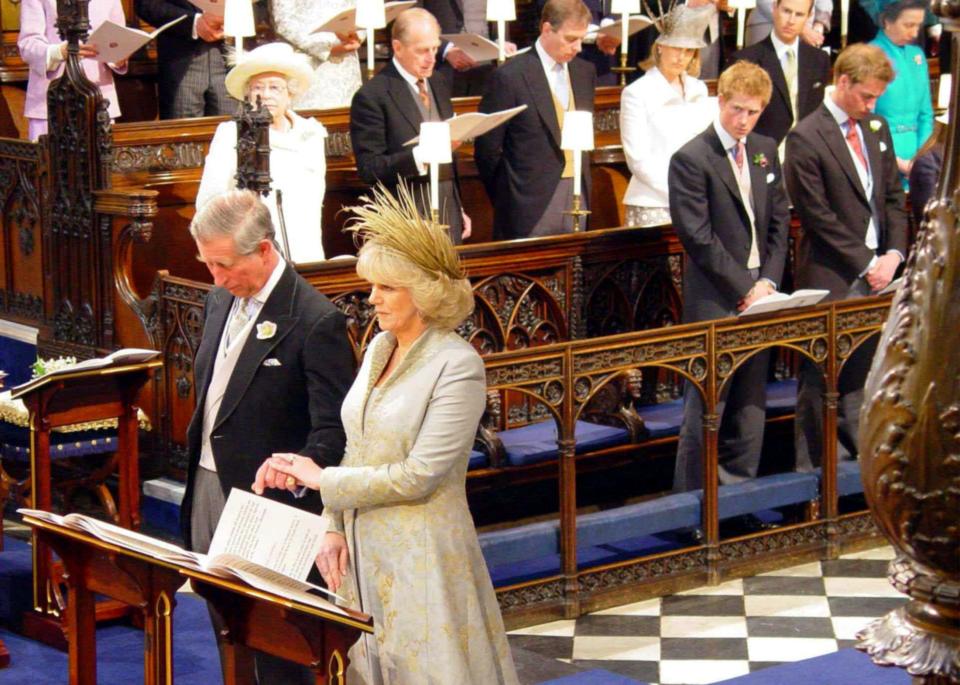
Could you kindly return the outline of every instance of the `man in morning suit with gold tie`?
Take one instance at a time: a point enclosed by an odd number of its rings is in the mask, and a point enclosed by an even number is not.
[[[773,92],[770,77],[759,67],[744,60],[725,70],[718,81],[719,111],[716,121],[676,152],[671,159],[668,172],[669,202],[672,221],[686,254],[683,285],[684,323],[733,316],[760,298],[775,291],[782,278],[787,250],[789,215],[775,141],[751,132]],[[718,471],[721,485],[743,481],[756,477],[761,452],[765,422],[766,386],[769,352],[761,352],[742,364],[723,390],[716,410],[721,419],[719,430]],[[674,487],[678,492],[703,488],[703,400],[695,387],[687,382],[684,393],[684,414],[679,438]]]
[[[391,35],[394,57],[378,74],[355,93],[350,107],[350,135],[360,177],[367,184],[383,183],[394,195],[401,180],[406,181],[423,204],[423,212],[429,212],[429,179],[427,166],[420,158],[419,147],[405,144],[420,134],[420,124],[425,121],[443,121],[452,117],[451,86],[447,75],[435,70],[437,51],[440,45],[440,27],[433,15],[421,8],[412,8],[401,13],[392,25]],[[439,196],[441,221],[448,226],[453,244],[459,244],[470,235],[470,220],[462,211],[456,174],[456,155],[451,164],[440,164]],[[453,140],[454,148],[460,143]]]
[[[573,224],[571,217],[562,213],[571,207],[573,182],[573,155],[560,148],[563,115],[567,110],[593,111],[596,74],[594,65],[577,58],[592,15],[581,0],[548,0],[541,14],[540,35],[532,49],[511,59],[493,73],[479,107],[480,112],[490,113],[526,104],[527,108],[505,124],[479,137],[475,144],[475,161],[494,210],[494,236],[498,239],[521,238],[571,232]],[[583,154],[583,206],[588,207],[590,180],[589,152]]]
[[[340,417],[340,406],[353,380],[354,360],[343,315],[279,256],[269,210],[255,193],[236,189],[211,199],[194,218],[189,229],[197,245],[198,259],[208,267],[215,285],[206,299],[202,339],[196,353],[194,373],[197,405],[187,431],[188,458],[187,486],[181,510],[181,524],[187,548],[206,554],[231,488],[248,490],[262,461],[275,452],[295,452],[328,467],[340,464],[346,440]],[[237,674],[261,685],[295,685],[315,681],[307,668],[270,655],[255,653],[256,674]],[[271,498],[319,514],[323,505],[314,493],[298,498],[281,489]],[[215,632],[220,644],[222,620],[211,610]]]
[[[798,288],[826,288],[832,300],[863,296],[883,289],[892,281],[907,252],[907,217],[890,130],[886,120],[871,110],[895,75],[885,53],[874,45],[856,44],[843,51],[834,65],[834,83],[820,107],[796,126],[787,137],[785,179],[803,228],[795,279]],[[824,375],[816,366],[804,359],[800,373],[796,414],[795,441],[798,470],[809,471],[821,464],[822,447]],[[839,459],[851,459],[856,457],[859,412],[863,401],[863,387],[876,345],[875,336],[855,351],[842,370],[838,386],[837,422]]]

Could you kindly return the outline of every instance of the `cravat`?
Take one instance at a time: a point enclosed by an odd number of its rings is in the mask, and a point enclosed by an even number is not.
[[[742,173],[743,169],[745,154],[745,146],[742,140],[737,142],[737,145],[732,148],[733,155],[738,171]]]
[[[563,64],[554,64],[554,94],[564,110],[567,110],[569,105],[569,97],[568,84]]]
[[[228,335],[226,343],[227,348],[236,338],[240,332],[250,319],[250,315],[248,309],[250,298],[242,298],[231,319],[228,328]]]
[[[856,121],[851,118],[847,122],[847,132],[845,137],[865,170],[869,172],[869,166],[863,152],[859,134],[858,134]]]
[[[785,59],[784,74],[790,100],[794,123],[796,123],[798,118],[797,96],[797,66],[796,55],[793,49],[788,49],[785,54]]]
[[[420,100],[425,110],[429,111],[431,108],[430,96],[427,90],[425,80],[421,78],[417,80],[417,87]]]

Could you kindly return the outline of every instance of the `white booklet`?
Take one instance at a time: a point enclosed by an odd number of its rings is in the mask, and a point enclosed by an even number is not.
[[[38,377],[12,388],[11,393],[13,398],[17,398],[27,391],[45,381],[50,377],[77,372],[122,365],[139,363],[148,361],[158,356],[160,352],[156,350],[137,348],[123,348],[103,357],[89,359],[50,371]]]
[[[96,46],[98,51],[96,60],[100,62],[115,63],[127,58],[167,28],[187,18],[187,15],[182,15],[150,33],[106,20],[90,35],[88,43]]]
[[[190,0],[191,4],[192,4],[203,12],[216,16],[223,17],[225,14],[225,8],[226,0]]]
[[[356,8],[348,8],[331,17],[318,27],[311,30],[311,33],[328,32],[343,34],[354,32],[365,27],[358,27],[356,23]],[[386,23],[390,24],[401,12],[416,5],[416,0],[404,0],[384,3],[384,7]]]
[[[499,55],[499,47],[497,43],[478,34],[470,33],[452,33],[448,34],[441,34],[441,39],[445,40],[461,50],[474,60],[478,62],[494,60],[498,59]]]
[[[207,554],[192,552],[164,541],[81,514],[73,513],[62,516],[46,511],[23,508],[17,510],[20,514],[85,532],[101,540],[172,564],[206,572],[220,577],[238,579],[253,587],[335,613],[347,615],[343,609],[313,592],[318,591],[344,601],[338,595],[305,581],[318,552],[326,531],[324,521],[317,515],[243,491],[232,489]]]
[[[738,315],[740,316],[771,312],[787,309],[808,306],[816,304],[829,294],[829,290],[815,289],[801,289],[790,294],[779,292],[775,292],[759,299]]]
[[[653,24],[652,20],[643,15],[634,15],[629,18],[628,33],[629,37]],[[616,38],[622,38],[622,19],[601,27],[593,34],[604,34]]]
[[[487,114],[478,112],[472,112],[456,115],[446,121],[450,126],[450,133],[451,141],[466,141],[477,137],[508,121],[527,108],[526,104],[497,112]],[[408,146],[419,143],[419,135],[404,143]]]

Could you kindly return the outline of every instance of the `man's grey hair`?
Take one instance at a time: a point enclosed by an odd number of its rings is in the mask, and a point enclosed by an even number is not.
[[[275,243],[275,231],[268,208],[257,193],[249,190],[231,190],[216,196],[204,205],[195,215],[189,227],[191,236],[197,241],[204,241],[229,236],[234,239],[237,254],[246,255],[255,252],[260,241],[265,239]]]

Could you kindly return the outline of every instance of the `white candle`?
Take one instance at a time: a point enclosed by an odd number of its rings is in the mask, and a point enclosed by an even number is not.
[[[368,73],[372,73],[374,69],[374,29],[370,28],[367,32],[367,65]]]
[[[945,73],[940,76],[938,91],[937,108],[945,110],[949,108],[952,86],[952,75],[948,73]]]
[[[848,33],[848,29],[850,8],[850,0],[841,0],[841,18],[840,29],[842,41],[845,44]]]
[[[582,152],[576,150],[572,152],[574,171],[573,190],[573,197],[576,198],[581,194],[582,170]],[[579,225],[579,221],[578,217],[574,217],[575,224]]]
[[[499,57],[499,61],[505,61],[505,44],[506,22],[503,18],[497,20],[498,39]]]
[[[431,209],[439,213],[439,164],[436,162],[430,162],[430,182],[431,204]]]
[[[629,23],[630,14],[625,12],[622,16],[622,22],[621,52],[625,57],[628,53]]]

